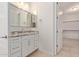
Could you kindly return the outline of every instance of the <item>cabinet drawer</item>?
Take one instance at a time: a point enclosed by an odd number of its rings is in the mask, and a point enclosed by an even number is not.
[[[31,39],[29,41],[29,51],[33,50],[34,48],[34,41],[35,40]]]
[[[36,42],[34,47],[37,48],[38,48],[38,43]]]
[[[35,38],[35,34],[32,34],[28,36],[30,39],[34,39]]]
[[[14,53],[18,51],[21,51],[21,42],[19,37],[15,37],[17,38],[12,38],[11,41],[11,46],[10,44],[11,48],[11,53]]]
[[[21,52],[19,51],[16,52],[11,54],[11,57],[21,57]]]
[[[22,36],[22,56],[26,56],[29,51],[27,50],[29,49],[28,46],[28,37],[26,36]]]
[[[23,36],[22,39],[22,48],[23,46],[26,50],[28,47],[28,37],[27,36]]]

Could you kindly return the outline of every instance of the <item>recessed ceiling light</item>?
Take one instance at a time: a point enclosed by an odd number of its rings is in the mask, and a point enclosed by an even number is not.
[[[68,12],[74,12],[78,10],[79,8],[73,7],[75,8],[71,8],[66,11]]]
[[[78,9],[79,8],[76,7],[72,8],[72,11],[77,11]]]
[[[74,12],[79,10],[79,5],[75,5],[73,6],[68,9],[67,8],[67,12]]]

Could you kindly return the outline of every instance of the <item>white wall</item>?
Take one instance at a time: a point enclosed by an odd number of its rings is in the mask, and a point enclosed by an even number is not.
[[[43,51],[50,53],[48,54],[53,54],[54,49],[53,51],[54,48],[53,44],[55,43],[53,43],[54,41],[53,37],[54,38],[53,36],[54,32],[53,31],[53,25],[54,27],[53,22],[54,18],[53,20],[54,15],[52,14],[54,14],[53,11],[53,3],[52,2],[48,2],[42,3],[44,2],[40,3],[32,3],[32,6],[37,6],[38,12],[37,10],[38,14],[38,29],[40,34],[39,45],[39,49]],[[55,22],[54,21],[54,23],[55,23]]]

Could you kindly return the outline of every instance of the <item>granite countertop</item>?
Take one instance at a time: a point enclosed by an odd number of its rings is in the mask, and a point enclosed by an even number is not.
[[[9,37],[15,37],[26,36],[33,35],[37,32],[38,33],[40,31],[15,31],[10,33],[9,32]]]

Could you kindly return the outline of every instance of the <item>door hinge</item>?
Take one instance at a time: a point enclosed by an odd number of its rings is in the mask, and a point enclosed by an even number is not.
[[[58,49],[58,44],[56,46]]]
[[[55,3],[58,5],[58,2]]]
[[[58,16],[56,16],[56,19],[58,19]]]

